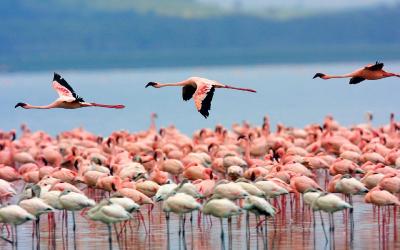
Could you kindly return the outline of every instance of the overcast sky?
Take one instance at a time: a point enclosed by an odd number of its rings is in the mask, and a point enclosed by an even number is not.
[[[258,7],[256,8],[265,7],[289,7],[298,8],[296,7],[313,8],[311,9],[319,8],[330,9],[335,8],[335,9],[339,8],[364,7],[372,5],[381,4],[387,4],[400,3],[400,0],[336,0],[332,1],[324,0],[196,0],[202,2],[214,3],[226,6],[231,6],[235,4],[239,4],[244,7],[251,8]]]

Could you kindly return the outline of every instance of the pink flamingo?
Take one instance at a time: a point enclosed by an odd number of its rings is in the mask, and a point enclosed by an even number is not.
[[[182,96],[184,101],[188,101],[193,97],[197,109],[206,119],[209,115],[209,111],[211,108],[211,102],[214,94],[215,88],[223,88],[232,89],[251,92],[257,92],[252,89],[234,87],[220,83],[216,81],[198,77],[191,77],[188,79],[180,82],[174,83],[165,83],[165,84],[154,82],[150,82],[145,86],[146,88],[150,86],[157,88],[165,87],[170,86],[182,86]]]
[[[316,73],[314,77],[312,78],[317,78],[317,77],[321,78],[325,80],[333,78],[351,78],[349,82],[349,84],[357,84],[365,80],[376,80],[395,76],[400,78],[400,74],[390,73],[383,70],[384,64],[385,63],[377,62],[374,64],[370,64],[351,73],[343,75],[328,75],[321,73]]]
[[[94,103],[85,102],[83,98],[78,96],[72,88],[67,82],[67,81],[58,74],[54,73],[53,83],[53,87],[60,97],[52,103],[44,106],[36,106],[25,103],[20,102],[15,105],[15,108],[20,107],[27,109],[49,109],[56,108],[73,109],[87,107],[97,107],[110,108],[121,109],[126,107],[123,105],[110,105]]]

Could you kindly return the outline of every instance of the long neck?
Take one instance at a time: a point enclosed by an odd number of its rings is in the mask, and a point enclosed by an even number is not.
[[[250,149],[250,141],[247,140],[245,144],[245,160],[250,166],[251,164]]]
[[[38,106],[27,104],[25,107],[25,108],[30,109],[50,109],[56,107],[52,104],[51,104],[43,106]]]
[[[354,76],[351,74],[346,74],[344,75],[325,75],[324,79],[325,77],[325,79],[338,78],[348,78]]]
[[[157,83],[160,88],[162,87],[175,86],[183,86],[191,83],[191,81],[187,80],[183,81],[174,83]]]

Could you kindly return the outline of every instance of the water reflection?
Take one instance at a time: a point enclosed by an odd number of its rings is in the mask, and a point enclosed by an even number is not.
[[[165,215],[161,210],[161,205],[156,205],[150,214],[144,212],[148,209],[143,206],[144,223],[139,221],[140,215],[135,215],[134,220],[112,226],[112,249],[177,249],[181,250],[192,249],[329,249],[399,249],[397,222],[399,215],[393,207],[381,208],[374,208],[370,205],[364,203],[362,195],[353,197],[354,210],[335,213],[330,220],[333,227],[329,227],[329,215],[324,213],[314,213],[293,196],[271,201],[280,210],[274,218],[257,218],[251,214],[244,213],[231,219],[231,226],[225,218],[221,224],[219,219],[201,215],[196,212],[181,218],[175,214]],[[18,227],[18,247],[3,240],[0,241],[1,249],[60,249],[107,249],[109,244],[108,229],[106,225],[91,221],[85,217],[84,213],[76,213],[76,231],[73,230],[73,215],[57,211],[54,216],[42,216],[39,226],[38,239],[34,232],[35,224],[27,223]],[[11,237],[11,230],[3,226],[2,231],[3,237]],[[221,228],[225,232],[221,236]],[[169,223],[166,222],[169,215]],[[325,225],[326,239],[324,232]]]

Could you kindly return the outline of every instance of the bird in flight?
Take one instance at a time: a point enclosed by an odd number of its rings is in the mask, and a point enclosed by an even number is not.
[[[209,111],[211,108],[211,102],[216,88],[221,88],[232,89],[251,92],[257,92],[253,89],[241,88],[235,87],[223,84],[216,81],[204,78],[198,77],[191,77],[186,80],[180,82],[174,83],[166,83],[150,82],[145,86],[146,88],[150,86],[157,88],[165,87],[170,86],[182,86],[182,96],[184,101],[188,101],[193,97],[197,109],[206,119],[209,115]]]
[[[126,107],[123,105],[111,105],[101,104],[89,102],[85,102],[83,98],[77,95],[75,91],[72,88],[67,82],[67,81],[58,74],[54,72],[54,76],[52,84],[53,87],[60,97],[52,103],[44,106],[38,106],[32,105],[25,103],[20,102],[15,105],[15,108],[20,107],[27,109],[49,109],[56,108],[73,109],[87,107],[97,107],[121,109]]]
[[[379,62],[378,61],[374,64],[370,64],[351,73],[343,75],[329,75],[321,73],[316,73],[313,79],[318,77],[327,80],[327,79],[336,78],[351,78],[349,82],[349,84],[357,84],[365,80],[376,80],[388,77],[394,77],[392,76],[400,77],[400,75],[398,74],[387,72],[383,70],[384,64],[385,63]]]

